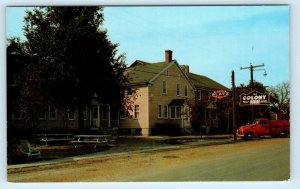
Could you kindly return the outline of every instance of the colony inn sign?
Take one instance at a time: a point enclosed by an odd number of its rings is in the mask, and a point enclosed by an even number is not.
[[[261,93],[257,91],[253,91],[247,94],[245,94],[243,93],[240,97],[240,104],[241,106],[252,105],[269,105],[270,103],[270,97],[268,93]]]

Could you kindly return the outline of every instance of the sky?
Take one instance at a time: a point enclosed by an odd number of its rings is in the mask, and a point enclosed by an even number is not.
[[[102,27],[107,29],[109,37],[113,43],[119,43],[118,52],[126,54],[126,64],[130,65],[136,60],[142,60],[148,62],[158,62],[164,60],[164,52],[168,49],[173,51],[173,58],[180,64],[190,65],[190,72],[206,76],[228,87],[231,87],[231,71],[235,70],[236,86],[241,83],[248,84],[250,77],[250,69],[241,70],[240,67],[249,67],[250,63],[255,66],[264,64],[264,67],[256,68],[261,70],[254,71],[254,79],[262,83],[266,86],[274,86],[282,82],[289,80],[290,74],[290,51],[289,30],[290,26],[289,21],[289,6],[281,6],[110,6],[104,7],[104,24]],[[24,24],[23,20],[26,8],[22,7],[7,7],[6,12],[6,37],[18,36],[25,40],[22,29]],[[266,71],[267,76],[263,76]]]

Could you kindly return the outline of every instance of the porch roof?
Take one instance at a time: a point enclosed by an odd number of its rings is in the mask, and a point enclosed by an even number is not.
[[[186,99],[173,99],[169,104],[169,106],[182,106],[186,101]]]

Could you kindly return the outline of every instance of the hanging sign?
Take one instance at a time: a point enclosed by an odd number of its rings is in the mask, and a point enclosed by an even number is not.
[[[229,94],[226,90],[217,90],[212,93],[212,97],[219,99],[222,99],[230,95]]]
[[[240,104],[241,106],[254,105],[269,105],[270,103],[270,95],[267,93],[261,93],[257,91],[252,91],[252,92],[245,94],[240,95]]]

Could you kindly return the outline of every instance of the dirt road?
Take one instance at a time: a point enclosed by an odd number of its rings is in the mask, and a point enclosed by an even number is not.
[[[289,138],[279,138],[277,139],[268,139],[245,142],[240,142],[233,144],[227,144],[221,145],[196,147],[196,146],[181,148],[165,151],[139,152],[127,154],[110,156],[111,157],[99,157],[88,159],[67,162],[51,165],[47,165],[14,169],[8,169],[8,182],[70,182],[79,181],[83,182],[122,181],[206,181],[213,180],[217,181],[224,180],[287,180],[289,177]]]

